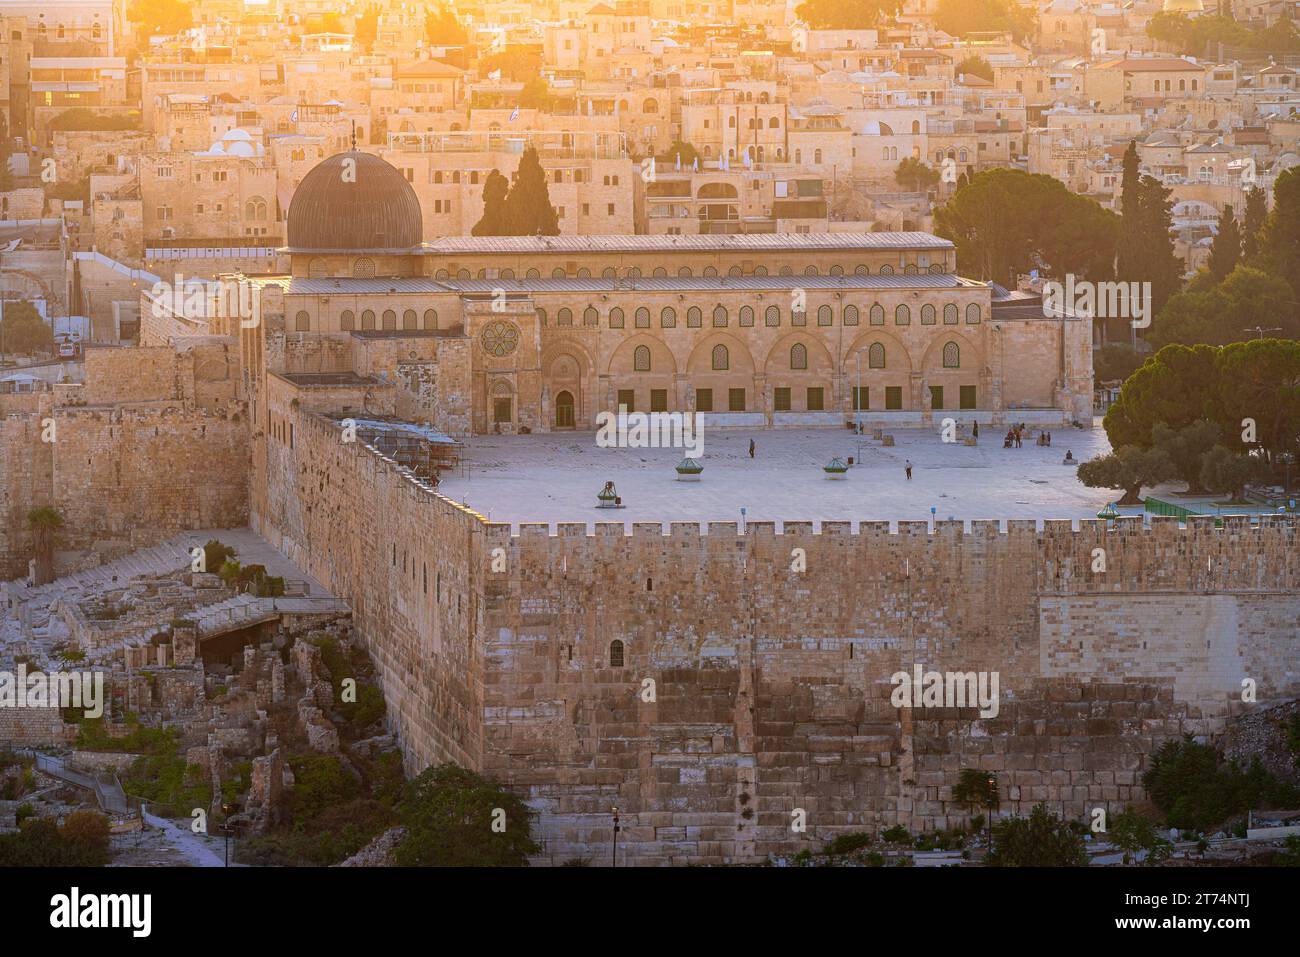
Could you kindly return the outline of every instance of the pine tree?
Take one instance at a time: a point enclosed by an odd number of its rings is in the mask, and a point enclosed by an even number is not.
[[[1252,259],[1257,255],[1259,248],[1259,232],[1263,225],[1267,216],[1267,205],[1266,194],[1262,187],[1256,186],[1247,192],[1243,229],[1243,246],[1244,254],[1247,259]]]
[[[1218,222],[1217,232],[1211,248],[1208,266],[1211,273],[1217,280],[1223,280],[1235,269],[1241,259],[1242,250],[1241,237],[1234,210],[1230,205],[1225,205]]]
[[[471,232],[473,236],[497,236],[506,235],[506,203],[510,185],[506,177],[494,168],[488,175],[483,191],[484,207],[483,215]]]
[[[558,235],[560,231],[557,212],[550,202],[547,180],[536,149],[530,146],[523,154],[516,175],[515,181],[509,192],[505,206],[506,234],[520,236]]]

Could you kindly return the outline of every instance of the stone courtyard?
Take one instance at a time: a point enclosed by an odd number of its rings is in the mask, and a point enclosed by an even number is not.
[[[940,519],[1092,519],[1104,505],[1119,498],[1119,491],[1087,488],[1077,481],[1074,468],[1061,465],[1068,449],[1079,462],[1110,451],[1104,430],[1054,430],[1051,447],[1036,447],[1037,431],[1027,432],[1021,448],[1003,449],[1003,433],[988,425],[975,446],[941,442],[938,430],[887,430],[896,443],[888,448],[866,431],[861,437],[846,429],[748,430],[705,430],[700,482],[678,482],[674,469],[685,453],[680,448],[598,449],[593,431],[521,436],[477,436],[466,439],[463,467],[444,476],[439,491],[496,522],[534,522],[739,521],[742,506],[747,521],[929,520],[933,514]],[[615,481],[624,509],[598,509],[596,495],[606,481]],[[835,457],[858,462],[841,481],[829,480],[822,467]],[[914,465],[912,481],[906,480],[904,466],[909,459]],[[754,459],[747,454],[751,438],[757,446]]]

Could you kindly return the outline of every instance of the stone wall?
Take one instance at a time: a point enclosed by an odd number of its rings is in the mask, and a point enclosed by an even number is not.
[[[337,423],[295,411],[296,449],[268,459],[265,500],[254,500],[254,525],[294,560],[354,606],[356,624],[375,660],[409,772],[449,759],[499,777],[537,808],[546,862],[608,851],[612,805],[622,808],[621,854],[638,863],[754,861],[861,829],[947,827],[967,818],[950,793],[962,768],[995,772],[1005,814],[1042,801],[1071,817],[1141,799],[1139,777],[1152,751],[1171,736],[1215,733],[1242,705],[1241,680],[1254,679],[1261,705],[1300,693],[1300,675],[1281,664],[1293,657],[1300,610],[1300,550],[1294,521],[1200,520],[1081,522],[937,523],[823,523],[750,524],[742,535],[734,524],[637,524],[628,535],[621,524],[524,526],[518,535],[442,497],[367,447],[342,443]],[[890,676],[919,664],[933,671],[997,672],[1000,711],[983,719],[976,708],[894,708]],[[790,830],[794,810],[807,812],[807,832]],[[1105,550],[1106,572],[1093,573],[1098,548]]]
[[[153,408],[89,407],[46,408],[33,415],[9,416],[0,422],[0,475],[5,479],[0,497],[0,578],[25,576],[33,548],[25,517],[32,508],[49,504],[61,509],[65,522],[58,542],[61,548],[87,549],[105,538],[121,538],[141,547],[188,528],[236,527],[248,524],[248,427],[240,411],[208,412],[175,404]],[[55,441],[42,441],[50,433]]]

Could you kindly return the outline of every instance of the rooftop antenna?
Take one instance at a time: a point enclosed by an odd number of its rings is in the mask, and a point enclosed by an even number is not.
[[[354,118],[351,122],[351,151],[355,152],[357,147],[356,140],[356,124]]]

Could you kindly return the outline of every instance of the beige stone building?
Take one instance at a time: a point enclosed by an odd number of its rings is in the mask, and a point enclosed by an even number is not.
[[[1088,421],[1091,395],[1091,339],[1085,323],[1044,318],[996,287],[958,277],[952,243],[924,233],[852,233],[672,236],[443,237],[423,243],[423,218],[414,188],[397,169],[368,153],[331,156],[304,179],[289,210],[288,235],[291,276],[255,281],[276,288],[276,306],[264,309],[261,323],[244,330],[244,355],[256,383],[283,374],[366,375],[358,366],[359,343],[401,342],[399,382],[424,369],[422,417],[450,431],[595,429],[597,413],[624,407],[634,411],[699,412],[714,426],[839,425],[863,411],[874,421],[928,426],[941,411],[979,420]],[[343,174],[355,162],[355,183]]]

